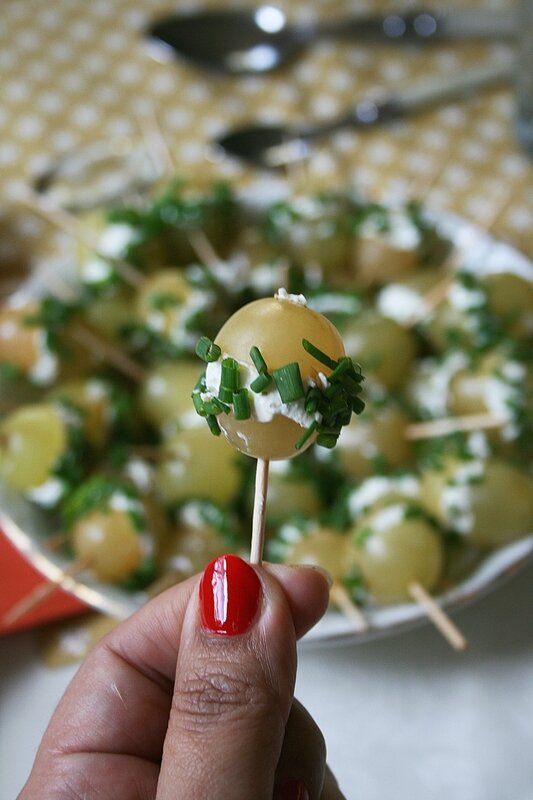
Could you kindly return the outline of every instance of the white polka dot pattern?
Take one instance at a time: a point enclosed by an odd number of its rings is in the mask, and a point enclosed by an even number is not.
[[[252,170],[234,159],[220,157],[211,141],[229,128],[256,119],[270,123],[333,118],[370,91],[399,90],[429,76],[448,76],[507,53],[507,45],[482,43],[401,48],[345,40],[316,42],[288,67],[270,76],[230,78],[208,75],[178,58],[157,60],[142,33],[149,20],[178,6],[183,14],[213,4],[206,0],[182,0],[178,5],[158,0],[138,0],[133,9],[129,0],[93,0],[89,3],[59,0],[50,5],[38,0],[3,0],[0,33],[0,188],[4,209],[0,227],[3,236],[2,257],[17,250],[3,235],[24,236],[24,250],[45,244],[45,227],[15,205],[20,188],[67,150],[105,138],[141,136],[139,114],[154,112],[164,133],[178,172],[185,178],[206,181],[217,176],[245,184],[255,176]],[[512,135],[513,99],[511,88],[500,88],[462,103],[448,105],[398,124],[363,132],[344,130],[318,143],[306,168],[290,170],[286,179],[300,191],[351,184],[375,197],[425,190],[428,204],[481,219],[493,218],[493,231],[533,256],[532,209],[532,164],[519,151]],[[291,18],[304,24],[355,12],[352,0],[286,0],[279,4]],[[357,13],[374,12],[392,7],[380,0],[359,0]],[[469,5],[512,8],[513,0],[470,0]],[[238,7],[239,1],[224,0],[216,6]]]

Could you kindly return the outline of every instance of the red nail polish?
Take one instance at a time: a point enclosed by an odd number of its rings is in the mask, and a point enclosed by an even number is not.
[[[257,573],[247,562],[234,555],[223,555],[213,560],[206,568],[201,579],[199,591],[202,625],[214,633],[231,636],[241,634],[248,630],[256,616],[260,600],[261,584]]]
[[[298,779],[291,779],[284,783],[283,785],[276,795],[276,800],[310,800],[309,792],[304,782]]]

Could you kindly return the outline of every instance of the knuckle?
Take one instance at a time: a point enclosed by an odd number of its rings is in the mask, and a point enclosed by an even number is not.
[[[262,725],[268,718],[277,717],[281,714],[279,700],[274,689],[263,678],[248,675],[234,664],[211,662],[199,665],[182,677],[176,688],[173,700],[173,709],[179,716],[181,725],[190,730],[201,729],[213,722],[217,724],[222,716],[228,722],[259,721]]]

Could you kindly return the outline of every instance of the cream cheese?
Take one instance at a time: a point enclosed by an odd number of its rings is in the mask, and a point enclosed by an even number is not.
[[[52,476],[39,486],[26,490],[25,494],[28,499],[45,508],[52,508],[62,499],[65,489],[65,482],[58,477]]]
[[[28,377],[31,382],[41,386],[48,386],[56,380],[58,376],[59,366],[59,360],[57,354],[48,348],[46,340],[46,331],[41,331],[38,336],[38,358],[28,373]]]
[[[348,497],[348,507],[352,516],[355,518],[378,501],[380,499],[389,493],[396,492],[408,498],[418,498],[420,494],[420,482],[416,477],[409,475],[394,478],[383,476],[376,476],[368,478],[361,483]]]
[[[260,394],[253,392],[250,388],[251,384],[257,377],[257,373],[254,367],[244,362],[237,361],[240,369],[241,381],[241,386],[248,389],[251,409],[251,418],[263,423],[271,422],[277,416],[283,416],[294,421],[305,429],[314,421],[320,422],[322,416],[317,412],[311,415],[305,411],[304,399],[290,403],[283,403],[275,386],[270,390]],[[215,362],[210,362],[206,369],[206,387],[207,391],[201,394],[202,400],[206,401],[217,397],[221,380],[222,360],[231,356],[225,353]],[[315,385],[312,380],[307,380],[307,386]]]

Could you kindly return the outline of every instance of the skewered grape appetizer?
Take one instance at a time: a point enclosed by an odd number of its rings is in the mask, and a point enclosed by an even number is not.
[[[198,413],[206,418],[214,434],[222,432],[238,451],[263,460],[292,458],[315,442],[330,448],[335,445],[342,427],[350,421],[352,413],[360,413],[365,406],[360,397],[362,376],[345,353],[339,333],[325,317],[308,308],[303,296],[291,296],[281,289],[275,297],[255,301],[237,311],[222,328],[213,343],[206,339],[200,340],[198,351],[207,362],[206,374],[192,394]]]

